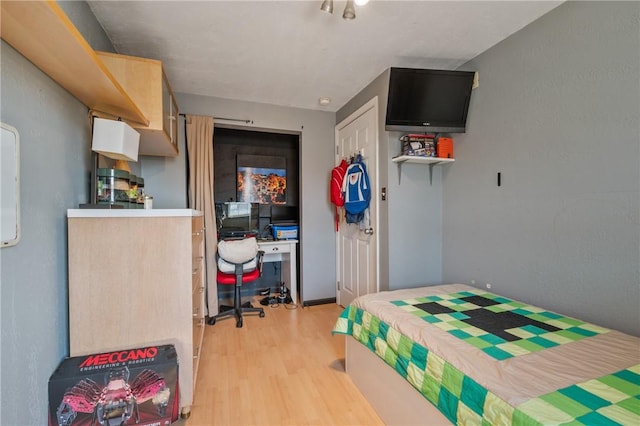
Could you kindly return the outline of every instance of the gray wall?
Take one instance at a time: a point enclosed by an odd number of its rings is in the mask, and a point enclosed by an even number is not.
[[[252,124],[245,126],[250,129],[267,131],[294,132],[301,134],[300,159],[300,273],[301,297],[304,302],[336,297],[335,240],[332,211],[328,191],[330,171],[333,165],[335,113],[326,112],[231,100],[219,98],[176,93],[180,113],[254,120]],[[154,207],[185,207],[185,178],[184,119],[180,120],[179,135],[180,156],[176,158],[144,158],[142,165],[142,174],[145,178],[145,187],[154,197]],[[239,124],[220,120],[221,125]]]
[[[68,355],[67,246],[66,210],[89,200],[90,145],[91,137],[87,108],[35,67],[3,40],[0,46],[1,67],[0,78],[0,121],[18,128],[20,136],[21,220],[22,238],[18,245],[0,249],[1,356],[0,375],[1,402],[0,409],[0,425],[42,425],[47,423],[48,379],[61,360]],[[79,10],[68,4],[76,19],[86,19],[90,27],[100,29],[92,14],[84,14],[83,3],[77,3]],[[96,33],[92,38],[107,47],[109,42]]]
[[[3,40],[0,52],[2,59],[0,120],[18,129],[20,137],[20,185],[22,237],[18,245],[0,249],[1,305],[2,344],[1,349],[1,402],[0,425],[34,425],[46,423],[46,408],[48,403],[47,382],[57,365],[68,353],[66,210],[87,201],[88,193],[90,127],[86,107],[42,73]]]
[[[483,288],[488,281],[495,292],[605,326],[640,336],[640,123],[640,79],[639,2],[568,2],[468,63],[462,68],[479,71],[480,87],[473,92],[466,134],[455,138],[456,163],[446,170],[444,179],[443,268],[444,281],[469,283],[473,280]],[[502,187],[496,185],[496,172],[502,172]]]

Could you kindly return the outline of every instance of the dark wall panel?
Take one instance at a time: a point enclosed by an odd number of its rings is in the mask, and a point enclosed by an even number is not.
[[[286,194],[286,205],[299,206],[299,135],[274,133],[215,127],[214,132],[214,194],[215,202],[237,201],[236,186],[237,156],[262,156],[265,160],[255,167],[265,167],[282,168],[281,158],[285,158],[287,183]],[[271,165],[269,161],[275,161]]]

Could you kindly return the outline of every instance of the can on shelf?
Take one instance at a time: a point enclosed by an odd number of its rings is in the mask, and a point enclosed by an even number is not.
[[[153,197],[146,195],[144,197],[144,209],[152,209],[153,207]]]

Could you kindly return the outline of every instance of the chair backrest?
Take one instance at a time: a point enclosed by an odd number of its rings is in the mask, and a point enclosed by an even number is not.
[[[233,240],[223,240],[218,243],[218,269],[224,273],[235,273],[236,269],[236,265],[242,265],[244,273],[256,269],[258,265],[257,257],[259,250],[259,246],[255,237],[250,237],[245,239]]]

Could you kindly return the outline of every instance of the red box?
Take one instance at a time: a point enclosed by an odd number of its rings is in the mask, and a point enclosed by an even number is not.
[[[454,158],[453,149],[453,139],[449,137],[439,137],[437,140],[437,157],[442,158]]]
[[[62,361],[49,379],[49,426],[86,426],[91,425],[114,426],[118,425],[157,426],[169,425],[179,418],[178,373],[177,354],[174,345],[161,345],[67,358]]]

